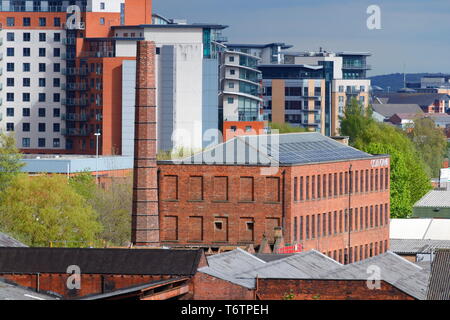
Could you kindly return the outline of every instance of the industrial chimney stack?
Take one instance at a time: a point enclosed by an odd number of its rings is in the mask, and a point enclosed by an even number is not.
[[[133,188],[132,231],[132,244],[138,246],[160,246],[159,216],[158,207],[158,171],[156,157],[157,152],[156,125],[156,100],[155,77],[155,58],[156,48],[154,42],[148,41],[138,41],[137,45],[136,74],[136,96],[135,119],[134,175]]]

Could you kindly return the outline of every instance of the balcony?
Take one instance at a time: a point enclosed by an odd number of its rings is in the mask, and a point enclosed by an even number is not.
[[[62,99],[62,104],[68,106],[86,106],[88,105],[88,101],[87,99],[77,98],[68,98],[66,99]]]
[[[66,136],[89,136],[90,134],[89,130],[88,129],[72,128],[65,128],[67,129],[62,129],[62,134]]]
[[[111,57],[115,57],[115,52],[113,51],[92,51],[90,52],[82,52],[80,56],[84,58],[100,58]]]
[[[76,43],[76,38],[64,38],[62,42],[65,45],[75,45]]]
[[[65,68],[63,69],[62,70],[62,74],[65,75],[82,75],[84,76],[88,74],[89,72],[87,68]]]
[[[363,91],[359,90],[354,89],[356,90],[351,89],[353,90],[347,90],[344,92],[348,95],[358,95]]]
[[[63,84],[62,87],[63,90],[74,91],[83,91],[88,90],[86,83],[69,83],[67,84]]]
[[[367,64],[343,64],[342,69],[353,70],[371,70],[371,65]]]
[[[71,113],[67,114],[62,114],[61,119],[63,120],[70,121],[74,121],[74,122],[78,121],[80,122],[89,121],[90,118],[89,115],[88,115],[84,113],[79,114],[75,113]]]
[[[63,53],[61,56],[62,59],[65,60],[74,60],[76,57],[77,56],[73,53]]]

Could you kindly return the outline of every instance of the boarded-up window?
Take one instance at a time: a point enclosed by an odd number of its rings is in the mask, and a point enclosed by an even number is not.
[[[189,177],[189,200],[196,200],[198,201],[203,200],[203,177],[201,176],[193,176]]]
[[[215,217],[214,220],[214,241],[217,242],[227,242],[228,240],[228,218],[226,217]]]
[[[172,175],[165,175],[163,179],[163,184],[162,182],[163,187],[162,194],[162,200],[178,200],[178,176]]]
[[[239,241],[242,242],[253,242],[254,240],[254,219],[252,218],[240,218],[239,225]]]
[[[228,177],[221,176],[217,176],[213,178],[213,199],[216,201],[228,201]]]
[[[266,201],[271,202],[279,202],[280,200],[280,178],[276,177],[266,177],[265,181],[266,193]]]
[[[272,242],[273,240],[274,242],[274,230],[275,228],[280,226],[280,222],[279,218],[266,218],[265,221],[265,234],[268,240]]]
[[[254,178],[252,177],[240,177],[240,201],[254,201]]]
[[[176,216],[165,216],[164,219],[163,225],[164,225],[163,229],[165,232],[165,240],[171,241],[178,240],[178,217]]]
[[[188,230],[189,230],[188,235],[189,241],[202,241],[203,239],[203,217],[193,217],[192,215],[189,219]]]

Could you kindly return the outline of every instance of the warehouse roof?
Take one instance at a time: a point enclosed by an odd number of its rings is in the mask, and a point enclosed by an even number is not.
[[[450,300],[450,249],[443,249],[437,251],[431,267],[431,272],[428,290],[427,295],[427,300]]]
[[[382,115],[387,118],[389,118],[395,114],[399,113],[402,114],[423,114],[423,111],[418,104],[372,104],[372,107],[374,111]]]
[[[390,250],[397,254],[410,254],[429,253],[433,252],[437,249],[442,248],[450,248],[450,240],[442,240],[420,239],[390,239]]]
[[[379,269],[380,280],[384,280],[407,294],[417,299],[422,300],[426,300],[426,291],[428,283],[429,275],[425,269],[399,256],[392,252],[388,251],[384,253],[361,261],[336,268],[335,270],[324,272],[321,277],[325,279],[367,280],[369,275],[374,271],[370,269],[376,267]]]
[[[190,157],[183,159],[175,163],[192,164],[245,165],[280,165],[284,166],[310,164],[365,159],[375,159],[377,157],[338,142],[319,133],[313,132],[303,133],[275,134],[267,135],[239,136],[233,138],[225,143],[215,146],[208,150],[196,154]],[[160,161],[159,163],[172,163],[172,161]]]
[[[420,106],[428,106],[432,104],[437,100],[446,100],[450,99],[450,98],[447,94],[431,93],[377,93],[377,97],[381,97],[388,98],[387,103],[392,104],[417,104]]]
[[[87,274],[110,274],[139,275],[195,275],[203,250],[195,250],[142,249],[92,249],[70,248],[0,248],[0,273],[66,273],[69,265],[76,265],[80,267],[82,273]]]
[[[0,232],[0,247],[27,247],[26,245],[15,239],[11,237],[4,233]]]
[[[56,296],[49,295],[44,293],[37,293],[36,291],[14,284],[4,279],[0,278],[0,300],[59,300]]]
[[[415,203],[414,207],[431,207],[436,208],[441,207],[450,208],[450,191],[448,190],[433,190],[429,192],[425,195],[425,196]]]
[[[414,218],[410,219],[391,219],[390,224],[390,239],[421,239],[444,240],[450,240],[450,219],[423,219],[419,218],[417,219]]]

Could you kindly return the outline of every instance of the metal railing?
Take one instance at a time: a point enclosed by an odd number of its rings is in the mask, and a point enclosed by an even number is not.
[[[356,70],[360,69],[367,70],[371,70],[371,65],[367,64],[343,64],[342,68],[345,69]]]
[[[62,70],[62,74],[65,75],[87,75],[89,72],[87,68],[65,68],[63,69]]]
[[[83,113],[79,114],[75,113],[70,113],[66,114],[62,114],[61,118],[62,120],[71,121],[78,121],[82,122],[85,121],[89,121],[90,118],[88,114]]]
[[[73,98],[68,98],[66,99],[62,99],[62,103],[63,105],[72,106],[86,106],[88,105],[88,101],[87,99]]]
[[[72,128],[64,128],[66,129],[62,129],[62,134],[66,136],[88,136],[90,135],[90,131],[88,129]]]

